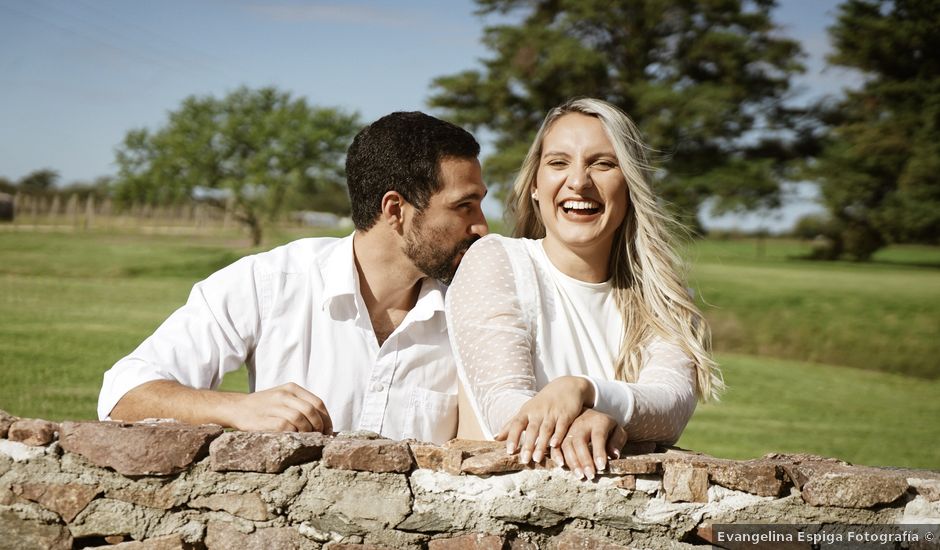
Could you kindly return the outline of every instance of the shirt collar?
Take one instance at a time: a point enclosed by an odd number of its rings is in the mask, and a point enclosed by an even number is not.
[[[346,295],[353,296],[359,294],[359,288],[358,273],[355,266],[353,251],[353,234],[339,240],[336,245],[328,253],[321,256],[319,260],[320,270],[323,280],[323,291],[319,305],[322,311],[335,298]]]
[[[359,276],[355,262],[353,248],[354,233],[339,240],[329,253],[322,256],[320,260],[321,271],[323,278],[323,291],[319,304],[321,310],[326,309],[334,299],[343,296],[354,298],[361,295],[359,284]],[[409,315],[414,321],[424,321],[430,319],[438,312],[444,313],[444,296],[447,286],[435,279],[429,277],[423,279],[416,303]]]

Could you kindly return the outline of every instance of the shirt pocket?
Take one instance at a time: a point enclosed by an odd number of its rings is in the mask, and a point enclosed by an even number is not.
[[[440,444],[455,437],[458,417],[457,405],[458,401],[457,395],[429,390],[422,388],[413,388],[409,400],[402,432],[405,439],[413,439]]]

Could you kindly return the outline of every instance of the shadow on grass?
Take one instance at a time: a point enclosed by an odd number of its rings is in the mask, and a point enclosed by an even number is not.
[[[164,262],[152,264],[142,264],[125,266],[120,269],[120,275],[128,278],[147,277],[182,277],[197,280],[203,279],[222,268],[228,266],[239,259],[244,255],[231,251],[225,251],[203,257],[177,262]]]

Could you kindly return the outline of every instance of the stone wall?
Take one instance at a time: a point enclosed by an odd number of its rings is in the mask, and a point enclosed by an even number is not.
[[[186,426],[170,423],[51,422],[10,417],[0,410],[0,548],[66,548],[111,545],[115,548],[158,549],[303,548],[362,549],[389,548],[472,549],[687,548],[714,542],[713,525],[729,523],[879,524],[940,523],[940,472],[857,467],[838,460],[805,455],[773,454],[751,461],[725,460],[683,450],[634,443],[594,481],[580,481],[571,472],[547,466],[521,466],[498,444],[454,440],[442,446],[386,440],[369,433],[327,437],[317,434],[225,432],[216,426]]]

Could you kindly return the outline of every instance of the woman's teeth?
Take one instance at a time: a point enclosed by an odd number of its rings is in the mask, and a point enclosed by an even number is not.
[[[600,208],[600,204],[593,201],[579,201],[569,200],[563,202],[561,206],[567,212],[574,210],[579,212],[577,213],[592,213]]]

